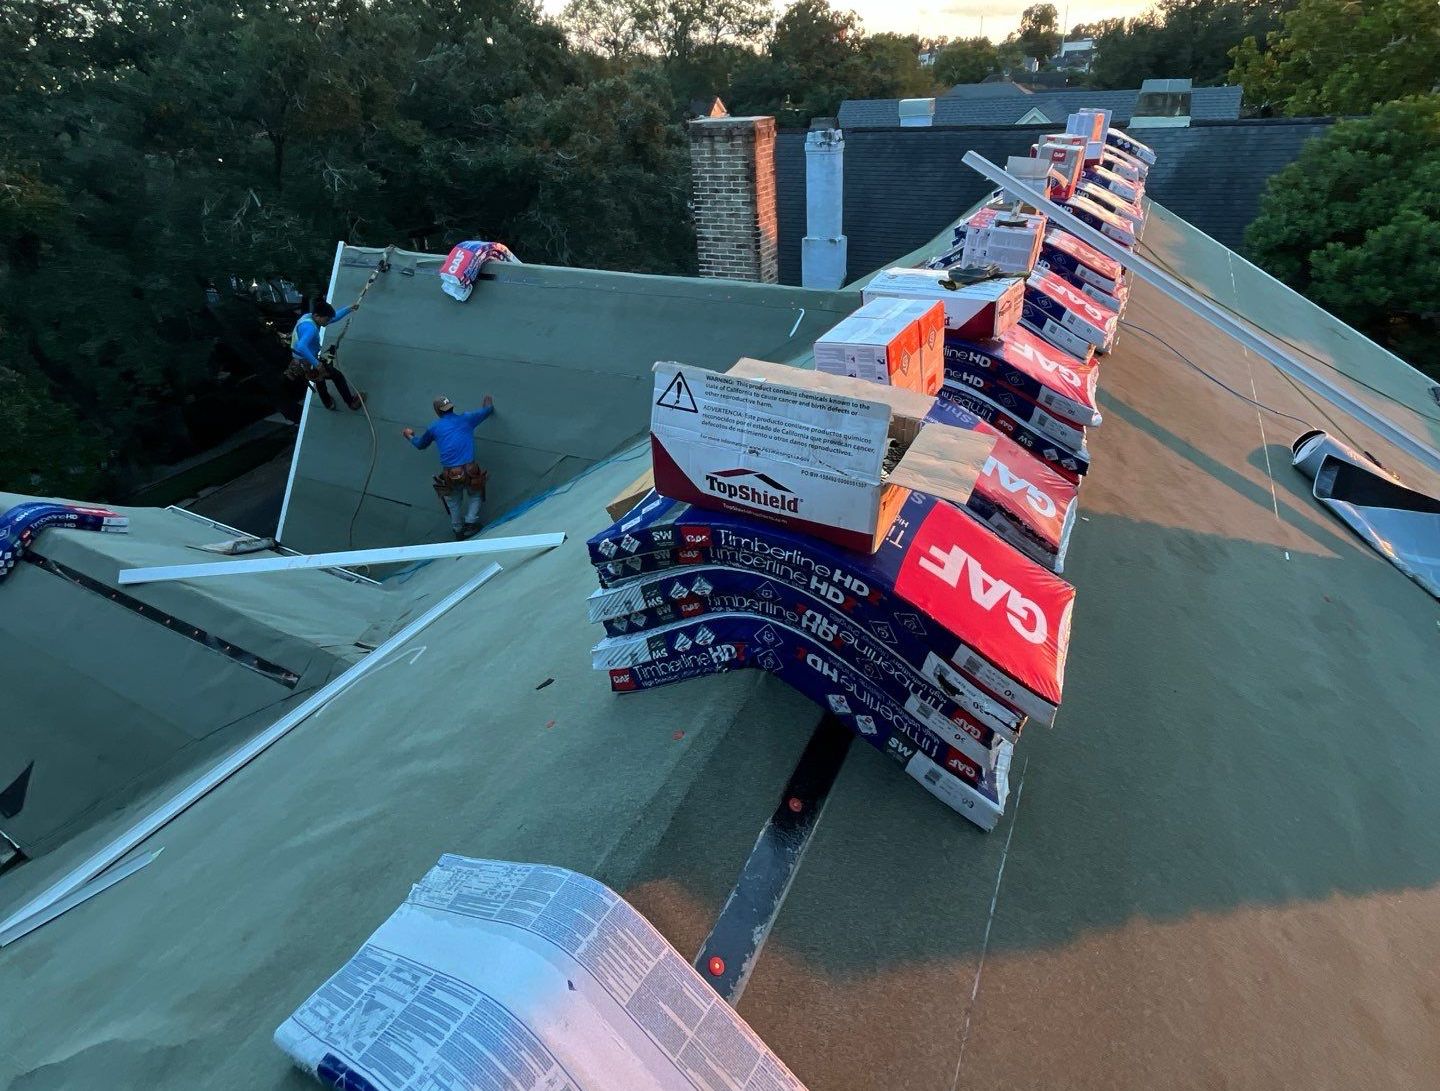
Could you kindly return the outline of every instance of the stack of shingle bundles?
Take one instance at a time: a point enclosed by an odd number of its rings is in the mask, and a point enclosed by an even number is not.
[[[613,691],[635,691],[707,674],[746,668],[768,670],[809,697],[899,764],[926,789],[983,828],[993,828],[1005,808],[1011,752],[1028,716],[1050,724],[1060,701],[1074,590],[1059,578],[1024,558],[950,503],[911,491],[875,554],[852,551],[756,518],[697,508],[652,493],[626,517],[590,540],[591,557],[604,588],[589,599],[589,617],[605,626],[608,636],[594,648],[594,666],[607,671]]]
[[[49,527],[60,527],[101,532],[126,532],[129,518],[108,509],[37,501],[15,505],[0,515],[0,583],[4,580],[19,562],[41,531]]]

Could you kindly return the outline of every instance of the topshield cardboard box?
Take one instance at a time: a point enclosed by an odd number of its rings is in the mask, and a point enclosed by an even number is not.
[[[866,303],[878,298],[918,299],[943,302],[945,313],[945,329],[979,337],[996,337],[1018,322],[1023,294],[1022,281],[1018,278],[996,278],[968,284],[953,281],[945,270],[893,268],[876,274],[862,290],[862,298]]]
[[[651,429],[655,488],[663,495],[699,506],[751,515],[862,552],[875,552],[910,488],[964,504],[977,481],[994,440],[979,434],[920,428],[933,399],[912,391],[747,359],[724,374],[675,363],[656,363]]]
[[[814,350],[816,371],[934,394],[942,381],[943,357],[944,308],[939,302],[884,297],[872,300],[816,340]]]
[[[1105,141],[1105,134],[1108,128],[1111,112],[1105,110],[1083,109],[1068,116],[1066,130],[1067,134],[1084,136],[1085,140],[1085,163],[1094,163],[1100,160]]]

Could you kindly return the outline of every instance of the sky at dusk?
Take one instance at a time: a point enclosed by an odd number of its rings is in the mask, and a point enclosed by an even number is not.
[[[1017,28],[1020,14],[1028,4],[1009,0],[847,0],[831,0],[832,7],[853,9],[860,15],[868,32],[892,31],[922,36],[970,37],[982,34],[998,42]],[[1068,29],[1078,23],[1095,21],[1103,18],[1135,16],[1151,5],[1149,0],[1075,0],[1067,5],[1063,0],[1055,0],[1062,19],[1062,29]],[[564,0],[543,0],[544,10],[556,15],[564,5]],[[782,0],[777,0],[778,10],[788,5]]]

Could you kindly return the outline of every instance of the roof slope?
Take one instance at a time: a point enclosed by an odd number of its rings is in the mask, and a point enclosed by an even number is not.
[[[960,163],[965,151],[973,149],[1002,167],[1008,155],[1025,155],[1045,127],[1006,127],[975,129],[856,129],[846,133],[843,227],[848,238],[849,278],[858,277],[921,245],[954,218],[954,211],[974,203],[991,188],[986,180]],[[1295,159],[1307,141],[1329,129],[1329,119],[1285,119],[1274,121],[1242,121],[1150,130],[1145,136],[1160,158],[1150,177],[1147,193],[1226,247],[1240,247],[1245,228],[1256,215],[1268,178]],[[805,165],[802,132],[780,132],[776,152],[777,209],[780,223],[779,253],[782,282],[800,283],[800,244],[805,232]]]
[[[655,360],[676,358],[717,368],[744,354],[783,360],[805,352],[815,337],[855,307],[852,297],[768,285],[531,266],[499,266],[464,305],[440,292],[437,257],[400,254],[392,271],[377,280],[342,341],[341,365],[355,387],[366,391],[376,434],[371,472],[372,435],[364,414],[325,411],[312,399],[303,436],[297,445],[291,490],[281,533],[286,544],[305,551],[348,548],[352,537],[355,548],[434,540],[449,535],[449,521],[429,482],[438,465],[434,450],[415,452],[397,434],[407,425],[421,432],[433,418],[431,399],[444,393],[462,410],[477,408],[484,393],[494,395],[497,413],[476,432],[477,459],[490,470],[487,520],[546,488],[562,483],[641,433],[648,423],[650,369]],[[332,298],[352,300],[374,267],[379,252],[347,247]]]
[[[988,126],[1017,124],[1030,110],[1039,109],[1052,125],[1064,123],[1069,114],[1082,108],[1110,109],[1113,123],[1121,126],[1130,120],[1140,93],[1138,89],[1109,91],[1084,89],[1064,90],[1043,90],[1031,93],[1004,92],[991,95],[955,94],[956,89],[935,99],[934,125]],[[895,126],[899,124],[898,99],[850,99],[841,103],[838,118],[843,129]],[[1240,117],[1242,88],[1237,85],[1193,88],[1191,100],[1191,117],[1197,120],[1234,120]],[[1003,88],[1004,83],[980,86]]]
[[[1431,951],[1440,940],[1439,737],[1432,727],[1440,689],[1432,658],[1440,605],[1322,513],[1284,457],[1297,423],[1257,411],[1178,361],[1142,329],[1166,339],[1231,387],[1307,421],[1326,416],[1278,375],[1156,292],[1137,284],[1116,351],[1103,362],[1103,412],[1066,573],[1079,590],[1065,704],[1055,729],[1025,736],[1004,829],[986,837],[906,782],[876,752],[853,747],[739,1010],[814,1091],[900,1087],[1425,1086],[1435,1063],[1430,1002],[1440,984]],[[581,539],[604,523],[603,504],[634,475],[641,445],[540,501],[503,532],[569,530],[573,539],[555,552],[524,558],[155,838],[167,851],[154,864],[15,945],[0,961],[0,990],[27,1000],[0,1028],[0,1087],[304,1088],[268,1040],[273,1027],[354,949],[442,851],[555,863],[589,873],[625,893],[686,955],[698,949],[810,733],[816,710],[761,677],[733,675],[617,697],[587,667],[593,634],[580,620],[591,579]],[[1202,275],[1194,256],[1212,245],[1157,205],[1146,243],[1166,264]],[[1256,282],[1235,300],[1252,317],[1292,306],[1277,285]],[[475,570],[454,561],[413,575],[432,594]],[[1410,475],[1418,473],[1362,427],[1340,418],[1347,435]],[[0,878],[0,899],[43,877],[48,858]],[[409,373],[418,399],[429,376]]]

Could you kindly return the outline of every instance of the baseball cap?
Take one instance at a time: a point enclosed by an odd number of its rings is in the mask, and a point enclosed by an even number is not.
[[[449,398],[442,395],[434,399],[432,404],[435,412],[441,413],[453,408],[453,404]]]

